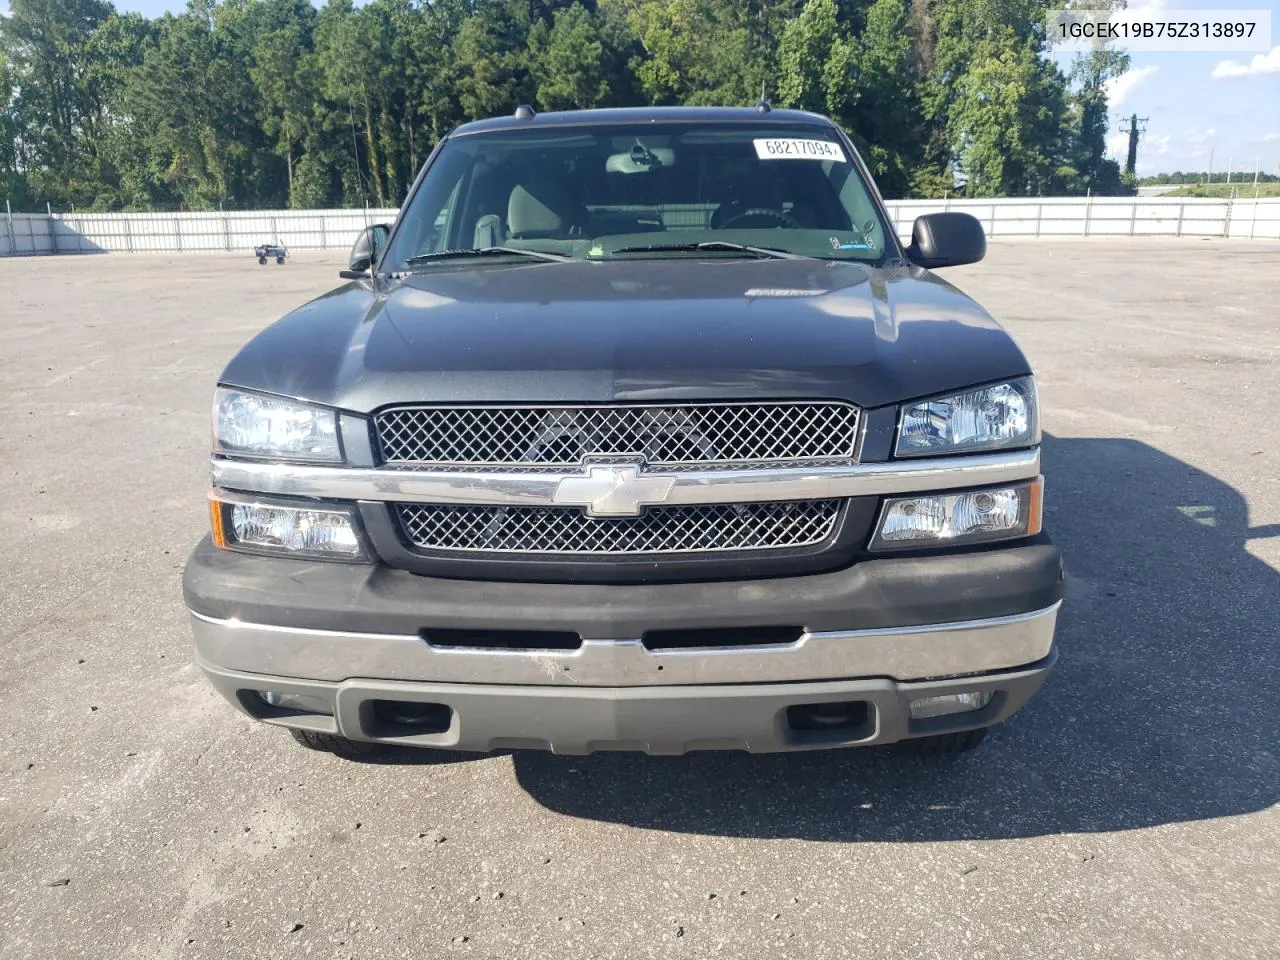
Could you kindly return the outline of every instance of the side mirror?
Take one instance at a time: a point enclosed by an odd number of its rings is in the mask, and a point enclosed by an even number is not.
[[[985,233],[980,222],[973,215],[957,212],[942,212],[922,216],[914,220],[911,245],[906,249],[907,256],[914,262],[926,268],[937,268],[972,263],[982,260],[986,251]]]
[[[386,224],[378,224],[366,228],[358,235],[350,251],[348,268],[340,271],[340,277],[347,279],[361,279],[368,278],[371,267],[377,262],[386,246],[390,231],[390,226]]]

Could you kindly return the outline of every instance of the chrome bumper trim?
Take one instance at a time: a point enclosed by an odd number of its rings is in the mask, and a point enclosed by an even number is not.
[[[792,467],[745,470],[718,470],[644,474],[653,477],[671,477],[673,482],[661,503],[668,505],[735,503],[893,495],[1004,483],[1033,478],[1040,473],[1040,448],[1015,451],[917,460],[816,467]],[[503,506],[556,506],[555,494],[563,478],[580,474],[536,472],[460,472],[382,468],[336,467],[229,460],[214,456],[211,461],[213,486],[227,489],[323,499],[476,504]]]
[[[1040,661],[1050,653],[1060,602],[1043,609],[1013,616],[907,627],[806,633],[791,644],[648,651],[638,639],[586,640],[574,651],[523,651],[500,649],[448,649],[429,646],[419,636],[310,630],[216,619],[190,612],[200,660],[230,670],[337,682],[353,677],[430,682],[618,687],[627,686],[747,683],[880,677],[908,680],[964,675],[1013,668]]]

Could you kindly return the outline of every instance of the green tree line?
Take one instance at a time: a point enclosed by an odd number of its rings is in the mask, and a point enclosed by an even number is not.
[[[1246,170],[1237,170],[1229,174],[1224,170],[1210,171],[1175,172],[1142,177],[1137,181],[1139,186],[1178,184],[1192,185],[1214,183],[1224,183],[1230,175],[1234,184],[1253,184],[1256,172],[1250,168]],[[1256,179],[1261,183],[1280,182],[1280,175],[1259,172]]]
[[[460,122],[509,112],[526,101],[542,110],[654,104],[753,104],[763,93],[775,105],[814,110],[833,117],[849,132],[889,197],[1052,195],[1123,192],[1119,168],[1105,156],[1106,82],[1128,67],[1124,56],[1105,52],[1082,56],[1066,74],[1046,55],[1045,0],[374,0],[358,8],[349,0],[330,0],[319,10],[307,0],[190,0],[185,12],[153,19],[116,11],[108,0],[13,0],[0,28],[0,189],[18,209],[191,209],[398,205],[433,144]]]

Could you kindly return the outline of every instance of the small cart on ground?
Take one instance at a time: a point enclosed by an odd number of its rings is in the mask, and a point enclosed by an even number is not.
[[[274,258],[277,264],[283,264],[288,255],[288,251],[283,245],[275,244],[263,244],[254,248],[254,252],[260,265],[265,265],[269,258]]]

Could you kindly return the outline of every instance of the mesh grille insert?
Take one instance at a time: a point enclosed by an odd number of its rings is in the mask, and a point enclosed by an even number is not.
[[[640,457],[653,468],[730,466],[735,467],[770,466],[792,462],[852,462],[855,455],[859,409],[843,402],[823,401],[802,403],[573,406],[397,407],[378,413],[375,421],[384,463],[473,468],[578,468],[590,457],[625,455]]]
[[[620,555],[709,552],[798,547],[821,543],[833,533],[842,505],[842,500],[753,503],[651,507],[639,517],[591,518],[578,508],[540,507],[505,507],[441,504],[400,504],[395,507],[402,530],[413,545],[422,550],[481,551],[499,554]]]

